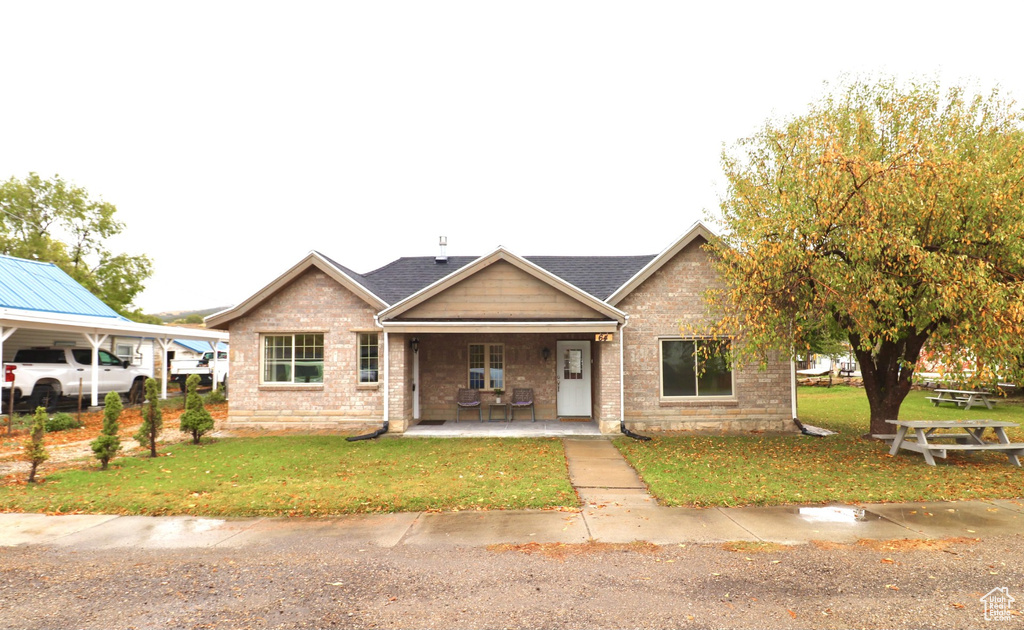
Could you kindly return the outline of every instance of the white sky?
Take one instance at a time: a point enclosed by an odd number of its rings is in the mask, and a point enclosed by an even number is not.
[[[111,249],[150,255],[156,272],[136,304],[149,313],[237,304],[315,249],[362,273],[403,255],[435,255],[438,235],[448,236],[448,255],[482,255],[501,244],[520,254],[656,254],[715,207],[723,188],[719,159],[722,147],[754,132],[768,117],[798,114],[844,73],[969,80],[985,90],[997,84],[1024,100],[1024,49],[1020,47],[1024,4],[1012,2],[693,2],[432,2],[16,2],[0,1],[0,178],[58,174],[114,205],[127,228]]]

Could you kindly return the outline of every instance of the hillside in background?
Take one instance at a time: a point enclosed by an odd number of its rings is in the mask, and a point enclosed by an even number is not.
[[[191,316],[198,316],[202,318],[229,308],[227,305],[219,307],[199,310],[189,310],[165,312],[153,314],[161,319],[165,323],[170,323],[187,319]]]

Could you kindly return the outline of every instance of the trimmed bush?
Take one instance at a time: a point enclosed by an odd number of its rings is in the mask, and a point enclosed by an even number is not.
[[[151,457],[157,457],[156,440],[162,428],[162,412],[160,408],[159,389],[157,381],[152,378],[147,378],[145,384],[146,402],[143,406],[143,422],[138,431],[133,437],[143,446],[149,446]]]
[[[109,392],[105,398],[103,431],[91,444],[94,455],[101,463],[101,469],[106,470],[109,462],[121,448],[120,439],[118,435],[119,427],[119,419],[123,406],[119,395],[115,392]]]
[[[198,374],[191,374],[186,381],[186,390],[187,390],[185,411],[180,416],[180,431],[192,434],[194,444],[199,444],[202,435],[213,429],[214,421],[209,412],[205,409],[202,398],[197,392],[197,388],[200,378]]]
[[[59,412],[47,421],[45,426],[46,432],[54,432],[81,428],[85,425],[79,421],[75,416],[65,412]]]
[[[37,407],[34,418],[34,423],[29,440],[25,444],[25,451],[23,458],[31,464],[30,472],[27,481],[34,484],[38,466],[49,458],[48,454],[43,444],[43,438],[46,431],[45,426],[48,419],[48,415],[44,407]]]

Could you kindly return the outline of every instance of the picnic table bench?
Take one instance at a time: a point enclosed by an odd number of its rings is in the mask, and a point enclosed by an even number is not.
[[[1024,455],[1024,443],[1011,443],[1005,432],[1006,428],[1019,426],[1012,422],[989,420],[942,421],[928,420],[886,420],[897,427],[897,432],[894,436],[880,435],[875,436],[885,440],[892,439],[890,455],[896,455],[900,448],[921,453],[928,464],[934,466],[936,457],[945,458],[948,451],[974,452],[983,451],[994,451],[1006,453],[1010,464],[1021,467],[1019,456]],[[991,428],[999,443],[983,441],[983,436],[986,430]],[[960,429],[964,433],[936,433],[940,430],[953,430]],[[907,433],[912,430],[917,442],[906,440]]]
[[[992,400],[993,393],[988,391],[978,391],[943,389],[937,389],[933,391],[939,395],[931,397],[927,397],[936,407],[943,403],[948,403],[955,404],[968,410],[975,405],[984,404],[987,409],[992,409],[994,404],[998,401]]]

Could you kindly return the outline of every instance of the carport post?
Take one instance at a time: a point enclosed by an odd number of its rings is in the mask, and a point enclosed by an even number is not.
[[[162,386],[161,397],[162,401],[167,399],[167,374],[170,368],[169,362],[167,356],[172,339],[168,338],[156,338],[161,347],[163,352],[162,358],[161,375]]]
[[[0,378],[6,378],[6,373],[3,358],[3,344],[13,333],[17,331],[17,328],[5,328],[0,325],[0,374]],[[13,424],[13,416],[14,394],[13,381],[10,387],[8,412],[9,412],[7,427],[10,434]],[[0,416],[3,412],[2,407],[0,409]],[[2,405],[2,400],[0,400],[0,405]]]
[[[219,340],[208,341],[213,353],[213,362],[211,368],[211,391],[217,391],[218,363],[218,348]]]
[[[98,367],[98,353],[100,345],[104,343],[108,336],[106,335],[83,333],[92,346],[91,371],[92,375],[91,392],[91,407],[98,407],[98,382],[99,378]]]

